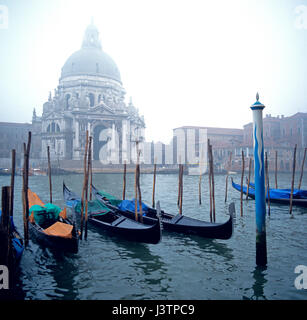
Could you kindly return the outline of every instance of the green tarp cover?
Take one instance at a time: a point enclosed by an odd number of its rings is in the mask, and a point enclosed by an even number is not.
[[[107,198],[112,205],[114,206],[118,206],[122,201],[123,200],[120,200],[113,196],[103,191],[99,191],[99,194],[103,197]]]
[[[35,205],[31,206],[29,210],[30,214],[33,212],[35,222],[41,226],[57,221],[60,213],[61,212],[61,208],[51,203],[48,203],[43,206],[37,205]]]
[[[111,211],[110,209],[98,201],[96,200],[91,200],[93,201],[88,201],[88,214],[94,214],[98,215],[105,214]],[[81,201],[79,201],[75,207],[75,211],[78,213],[81,213]],[[84,207],[84,214],[85,212],[85,205]]]

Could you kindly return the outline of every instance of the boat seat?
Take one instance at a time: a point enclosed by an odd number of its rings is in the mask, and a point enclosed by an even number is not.
[[[176,216],[171,219],[171,223],[174,223],[175,224],[179,222],[183,217],[182,215],[178,214]]]
[[[49,235],[62,237],[65,238],[72,238],[72,234],[73,226],[69,224],[63,223],[58,221],[46,229],[44,229],[44,232]]]
[[[118,225],[125,220],[127,219],[125,217],[121,217],[112,222],[112,226],[117,226]]]

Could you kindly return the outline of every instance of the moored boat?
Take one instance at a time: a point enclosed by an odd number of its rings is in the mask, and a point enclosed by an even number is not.
[[[32,190],[28,189],[29,211],[30,215],[29,220],[29,231],[32,239],[42,245],[59,251],[77,253],[78,251],[78,244],[79,236],[74,222],[67,218],[66,207],[62,210],[58,207],[49,203],[45,204],[42,201]]]
[[[10,232],[9,237],[10,245],[13,250],[11,259],[13,260],[11,262],[14,267],[18,265],[21,259],[24,249],[22,237],[18,231],[14,223],[13,218],[11,215],[10,220]],[[2,212],[0,208],[0,220],[1,218]],[[0,251],[1,249],[2,243],[0,243]]]
[[[270,189],[269,197],[270,203],[276,203],[286,205],[290,205],[290,198],[289,194],[286,194],[283,198],[281,192],[277,193],[271,192],[271,190]],[[307,207],[307,199],[301,198],[293,198],[292,200],[292,204],[298,206]],[[252,199],[255,199],[255,190],[254,188],[250,186],[248,192],[248,197]],[[232,178],[232,187],[236,190],[240,192],[241,192],[241,186],[240,184],[236,184]],[[244,194],[247,194],[247,186],[243,185],[242,190]],[[266,194],[266,201],[268,201],[268,194]]]
[[[289,189],[277,189],[271,188],[270,187],[269,192],[270,197],[277,198],[282,198],[289,199],[291,195],[291,188]],[[307,190],[297,189],[293,189],[293,198],[296,199],[307,199]],[[251,182],[250,183],[250,187],[255,188],[255,184]]]
[[[233,217],[234,205],[232,204],[229,210],[230,216],[226,222],[222,223],[213,223],[200,220],[183,215],[175,215],[167,213],[162,210],[159,217],[156,209],[151,208],[142,202],[142,211],[146,214],[142,217],[144,221],[160,218],[163,226],[163,230],[180,233],[197,235],[201,237],[215,239],[221,239],[226,240],[232,237],[233,229]],[[92,185],[92,191],[96,199],[110,208],[119,209],[122,214],[128,217],[134,217],[134,200],[124,200],[122,201],[102,191],[99,191]]]
[[[110,208],[96,200],[88,201],[88,222],[103,230],[124,238],[130,241],[154,244],[160,243],[161,237],[161,229],[159,220],[152,220],[141,223],[121,214],[120,210],[115,208]],[[70,207],[79,215],[81,214],[81,198],[73,192],[68,189],[63,182],[63,193],[66,205]]]

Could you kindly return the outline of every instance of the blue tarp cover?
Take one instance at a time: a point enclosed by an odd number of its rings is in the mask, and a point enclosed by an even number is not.
[[[291,193],[291,189],[276,189],[270,188],[270,197],[273,198],[277,198],[290,199]],[[293,198],[300,199],[307,199],[307,190],[294,189],[293,192]],[[250,183],[251,188],[255,188],[255,187],[254,183]]]
[[[131,199],[133,200],[122,200],[120,204],[118,206],[119,209],[123,211],[130,211],[135,212],[135,199]],[[142,210],[143,214],[148,212],[148,206],[142,202]],[[138,212],[140,212],[139,201],[137,201],[137,206]]]

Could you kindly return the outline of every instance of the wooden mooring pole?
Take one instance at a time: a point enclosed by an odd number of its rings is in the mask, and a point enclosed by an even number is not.
[[[270,194],[269,189],[270,191],[269,176],[268,163],[267,152],[265,152],[265,166],[266,182],[266,191],[267,189],[266,193],[268,201],[267,200],[268,208],[268,214],[270,217]]]
[[[210,222],[214,221],[213,220],[213,214],[212,216],[213,210],[212,192],[212,177],[211,154],[210,144],[210,140],[208,138],[207,143],[207,149],[208,169],[208,173],[209,191],[209,204],[210,204],[209,208]]]
[[[90,173],[89,172],[90,180],[90,202],[92,199],[92,189],[93,179],[92,164],[92,154],[93,146],[91,149],[91,152],[89,153],[90,163],[89,167]],[[91,139],[93,142],[92,136]]]
[[[16,159],[16,152],[14,148],[12,151],[12,155],[11,172],[11,183],[10,188],[10,216],[13,216],[14,206],[14,193],[15,177]]]
[[[248,175],[247,187],[246,200],[248,200],[249,192],[250,181],[251,173],[252,159],[250,156],[249,160],[249,164]]]
[[[87,240],[88,219],[88,186],[89,176],[91,164],[91,152],[92,138],[90,135],[89,139],[88,152],[88,160],[86,176],[86,180],[85,197],[85,230],[84,239]]]
[[[50,201],[51,204],[52,202],[52,187],[51,170],[50,153],[50,148],[51,147],[47,146],[47,151],[48,165],[48,169],[49,185]]]
[[[241,180],[241,184],[240,201],[240,208],[241,218],[243,215],[243,184],[245,164],[243,163],[245,162],[244,157],[244,152],[243,150],[241,151],[242,157],[242,165]]]
[[[123,180],[123,191],[122,200],[125,200],[126,188],[126,169],[127,165],[125,160],[124,165]]]
[[[88,135],[88,131],[87,129],[86,134],[85,148],[84,155],[84,176],[82,193],[81,200],[81,210],[80,231],[80,239],[81,241],[83,237],[84,219],[85,197],[86,182],[87,174],[87,160],[88,146],[88,142],[89,138]]]
[[[304,166],[306,155],[307,148],[304,149],[304,154],[302,163],[301,168],[301,172],[299,181],[298,188],[299,189],[301,188],[301,184],[303,176]]]
[[[232,158],[232,152],[230,152],[229,161],[227,169],[226,181],[225,192],[225,202],[227,202],[228,185],[229,171],[231,170]]]
[[[183,215],[182,214],[183,198],[183,178],[184,168],[184,164],[181,164],[180,177],[180,195],[179,210],[179,214]]]
[[[155,208],[155,194],[156,178],[156,162],[155,160],[154,167],[153,180],[153,184],[152,199],[152,208]]]
[[[275,187],[277,190],[278,186],[277,179],[278,163],[278,153],[276,149],[275,154]]]
[[[23,183],[22,194],[23,212],[24,232],[25,248],[28,244],[29,240],[29,230],[28,226],[29,218],[29,210],[28,191],[29,169],[29,158],[30,154],[31,138],[31,132],[28,132],[28,139],[27,146],[24,142],[23,144],[24,150],[24,154],[23,175]]]
[[[214,175],[214,171],[213,156],[212,145],[210,145],[210,149],[211,167],[211,175],[212,193],[212,204],[213,222],[217,221],[216,220],[215,209],[215,190]]]
[[[253,112],[253,123],[254,155],[254,160],[255,190],[255,200],[256,222],[256,266],[267,266],[267,256],[266,233],[266,209],[265,192],[264,169],[263,125],[263,121],[262,112],[265,107],[259,100],[259,95],[257,92],[256,99],[257,101],[250,107]]]
[[[4,265],[8,267],[9,269],[10,260],[11,256],[11,252],[10,229],[10,195],[11,191],[9,186],[3,186],[2,189],[1,210],[2,210],[1,214],[0,225],[0,265]]]
[[[293,164],[292,177],[291,186],[290,203],[290,208],[289,212],[292,217],[293,217],[292,212],[293,193],[294,189],[295,172],[296,164],[296,156],[297,144],[295,144],[293,158]]]

